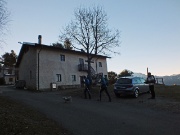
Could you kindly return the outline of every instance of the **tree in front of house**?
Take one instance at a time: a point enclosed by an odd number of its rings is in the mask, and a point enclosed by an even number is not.
[[[16,63],[17,57],[16,53],[12,50],[11,49],[11,53],[6,52],[3,56],[2,54],[2,58],[0,59],[2,59],[2,63],[3,63],[5,67],[13,67]]]
[[[67,38],[66,38],[64,42],[64,48],[67,49],[72,50],[73,49],[71,41]]]
[[[73,49],[71,41],[67,38],[66,38],[64,42],[64,44],[57,42],[52,44],[52,46],[62,48],[63,49],[67,49],[72,50]]]
[[[54,43],[53,42],[52,46],[60,48],[64,48],[63,44],[62,44],[58,42]]]
[[[119,74],[118,73],[118,77],[122,77],[131,76],[134,74],[132,71],[126,69],[124,70]]]
[[[61,41],[67,39],[72,43],[74,43],[70,45],[75,49],[82,50],[86,53],[87,53],[88,71],[88,76],[91,77],[91,62],[93,58],[94,55],[90,55],[93,54],[97,55],[99,54],[108,55],[109,51],[111,53],[119,53],[112,50],[115,47],[119,47],[119,31],[117,30],[113,31],[108,28],[107,21],[107,15],[101,7],[83,8],[81,7],[76,9],[74,13],[75,17],[68,26],[66,26],[64,30],[59,37]]]
[[[108,72],[109,85],[110,84],[114,84],[116,82],[117,78],[117,73],[116,73],[112,71]]]

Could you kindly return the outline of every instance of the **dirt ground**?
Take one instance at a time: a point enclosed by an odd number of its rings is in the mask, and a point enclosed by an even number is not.
[[[5,135],[24,135],[22,134],[31,135],[70,135],[71,133],[67,130],[63,128],[63,126],[50,119],[49,120],[46,116],[39,112],[32,109],[32,108],[17,101],[12,100],[6,97],[1,96],[1,93],[0,95],[0,134]],[[150,97],[150,94],[141,94],[138,98],[126,97],[116,98],[113,92],[113,86],[109,86],[108,90],[112,98],[112,102],[122,102],[122,103],[134,106],[142,106],[150,108],[155,109],[166,111],[178,114],[180,114],[180,86],[161,86],[157,85],[156,87],[155,85],[156,99],[154,100],[148,100],[148,97]],[[75,89],[73,90],[63,90],[62,89],[61,94],[66,96],[69,95],[79,98],[83,98],[83,89]],[[99,91],[99,87],[94,87],[91,92],[93,99],[94,100],[98,99]],[[103,101],[104,101],[108,100],[106,95],[102,95]]]
[[[113,85],[110,86],[108,86],[108,90],[111,96],[112,100],[112,102],[122,102],[129,105],[140,105],[140,106],[144,105],[144,107],[146,107],[159,110],[167,111],[180,114],[180,86],[171,86],[159,85],[155,85],[156,100],[152,99],[150,100],[147,98],[151,97],[150,93],[146,93],[140,94],[138,98],[134,98],[130,96],[122,96],[119,98],[116,97],[113,91]],[[68,95],[84,98],[83,91],[83,89],[79,90],[64,90],[61,92],[65,95]],[[99,95],[99,92],[100,88],[98,87],[93,87],[91,90],[92,97],[96,99],[98,99]],[[102,97],[104,101],[105,100],[108,100],[107,96],[103,93]]]
[[[0,95],[0,135],[70,135],[67,130],[62,127],[62,125],[58,125],[55,121],[52,120],[47,118],[46,116],[41,113],[37,111],[32,109],[26,105],[26,106],[23,104],[17,101],[12,100],[6,97],[4,97]]]

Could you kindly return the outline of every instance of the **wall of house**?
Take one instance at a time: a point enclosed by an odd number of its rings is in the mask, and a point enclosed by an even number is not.
[[[91,65],[96,71],[96,73],[103,73],[103,75],[108,75],[107,70],[107,62],[105,58],[99,58],[97,59],[93,59],[94,63],[91,64]],[[100,65],[101,62],[102,65]]]
[[[39,62],[40,60],[39,67],[39,87],[41,90],[45,90],[46,89],[51,88],[51,83],[55,83],[58,86],[80,86],[81,82],[80,81],[80,77],[82,76],[86,76],[87,74],[87,72],[83,71],[78,71],[79,58],[83,58],[85,62],[85,60],[87,60],[86,56],[84,56],[77,54],[72,54],[59,51],[54,51],[42,49],[39,56]],[[104,59],[100,58],[102,59],[98,59],[97,62],[102,62],[102,67],[97,67],[97,72],[102,72],[107,75],[107,65],[105,57]],[[96,66],[95,62],[90,65],[96,70]],[[65,61],[61,61],[61,55],[64,55],[65,57]],[[74,80],[73,81],[73,77],[74,75],[76,79]],[[60,74],[61,78],[57,78]],[[87,64],[87,62],[84,63]]]
[[[37,89],[36,80],[37,65],[36,54],[35,48],[31,48],[29,47],[25,53],[24,51],[24,54],[22,58],[21,62],[19,66],[19,80],[25,80],[26,84],[26,86],[28,89],[32,89],[36,90]]]

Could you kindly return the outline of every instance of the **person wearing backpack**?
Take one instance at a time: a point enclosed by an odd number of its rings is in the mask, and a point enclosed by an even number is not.
[[[150,75],[152,74],[149,72],[148,73],[148,77],[147,75],[146,83],[149,84],[149,89],[151,93],[151,98],[148,99],[155,99],[155,96],[154,85],[156,82],[154,75]]]
[[[102,75],[100,82],[101,84],[100,94],[99,97],[99,101],[101,101],[101,94],[104,90],[105,91],[109,99],[109,102],[111,102],[111,98],[109,94],[107,89],[108,83],[107,77],[104,78]]]
[[[90,88],[90,83],[89,79],[85,76],[84,77],[84,81],[85,85],[84,94],[86,100],[87,98],[87,93],[88,91],[89,99],[91,99]]]

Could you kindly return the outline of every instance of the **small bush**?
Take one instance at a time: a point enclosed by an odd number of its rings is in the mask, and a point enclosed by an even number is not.
[[[5,79],[4,78],[0,78],[0,85],[4,85],[5,83]]]

